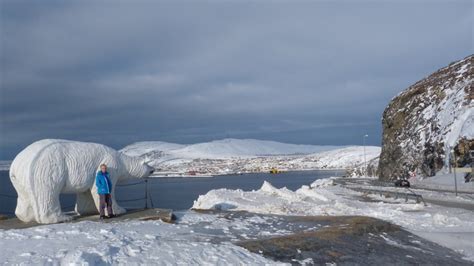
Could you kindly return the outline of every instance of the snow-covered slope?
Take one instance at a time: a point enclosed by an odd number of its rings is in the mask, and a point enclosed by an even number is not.
[[[378,157],[379,157],[381,149],[380,147],[372,146],[368,146],[364,148],[363,146],[353,146],[349,147],[343,148],[308,155],[304,157],[293,160],[292,163],[306,166],[308,168],[342,168],[357,167]]]
[[[159,152],[166,152],[168,151],[180,149],[185,147],[186,145],[179,144],[159,141],[145,141],[141,142],[137,142],[129,145],[121,149],[120,151],[130,156],[140,156],[148,153]]]
[[[172,153],[184,158],[204,158],[213,159],[237,157],[247,157],[264,156],[283,155],[306,154],[317,152],[325,151],[337,148],[337,146],[325,146],[305,145],[289,144],[272,141],[249,139],[224,139],[205,143],[194,144],[172,152]]]
[[[282,155],[307,154],[329,150],[337,148],[339,146],[327,146],[305,145],[289,144],[272,141],[249,139],[223,139],[209,142],[185,145],[156,141],[138,142],[125,147],[120,151],[131,156],[139,156],[150,155],[162,152],[164,156],[165,154],[180,158],[219,159],[237,157],[252,157],[259,156]]]
[[[468,163],[469,157],[468,153],[469,149],[474,149],[474,106],[472,102],[474,98],[473,84],[474,84],[473,66],[474,55],[453,63],[414,84],[393,99],[385,110],[383,116],[383,144],[379,167],[380,175],[382,179],[394,179],[398,177],[405,176],[408,171],[414,171],[424,176],[432,176],[448,164],[448,154],[453,147],[461,165]]]

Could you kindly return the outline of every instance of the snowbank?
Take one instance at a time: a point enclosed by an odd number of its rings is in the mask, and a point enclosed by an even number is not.
[[[428,239],[455,249],[469,259],[474,261],[474,246],[471,241],[474,236],[474,213],[463,209],[447,208],[434,205],[426,207],[422,204],[406,203],[401,200],[395,200],[375,198],[374,201],[362,200],[362,193],[356,192],[333,183],[335,178],[323,180],[318,180],[309,186],[303,186],[294,192],[285,188],[278,189],[265,181],[260,190],[252,191],[233,190],[225,189],[211,190],[206,195],[202,195],[194,202],[193,209],[213,209],[240,210],[261,213],[266,213],[286,215],[360,215],[369,216],[389,221],[402,226],[416,234],[419,234]],[[456,240],[460,235],[453,237],[452,233],[460,233],[464,242]],[[435,232],[437,236],[430,238],[430,232]],[[454,241],[458,244],[453,245]]]
[[[410,179],[410,182],[418,187],[423,188],[439,189],[440,190],[455,191],[454,173],[448,174],[444,174],[441,170],[437,175],[432,177],[424,178],[415,177]],[[470,182],[466,183],[464,181],[464,173],[456,173],[456,182],[457,188],[459,192],[474,192],[474,182]]]

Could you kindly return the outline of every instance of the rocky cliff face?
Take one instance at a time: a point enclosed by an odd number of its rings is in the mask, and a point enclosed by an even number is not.
[[[455,62],[446,67],[439,70],[411,86],[393,99],[383,113],[383,140],[378,172],[380,178],[386,180],[395,179],[399,177],[406,176],[408,171],[415,171],[418,175],[427,176],[432,176],[448,164],[448,153],[454,149],[458,156],[464,160],[469,160],[468,151],[474,149],[474,79],[473,70],[474,54],[460,61]]]

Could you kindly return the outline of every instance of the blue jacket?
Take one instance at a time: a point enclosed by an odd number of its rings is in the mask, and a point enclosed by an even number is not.
[[[96,185],[98,192],[98,194],[110,194],[112,190],[112,183],[109,177],[109,173],[108,172],[102,173],[102,171],[98,171],[96,175]]]

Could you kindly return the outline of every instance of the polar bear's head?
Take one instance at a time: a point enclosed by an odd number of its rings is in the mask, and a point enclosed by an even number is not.
[[[122,160],[126,169],[126,171],[129,175],[128,178],[143,178],[147,177],[154,172],[154,168],[148,165],[143,159],[136,157],[132,157],[124,155],[122,155]]]

